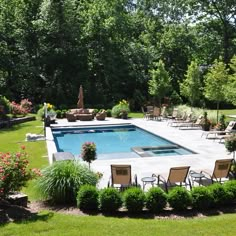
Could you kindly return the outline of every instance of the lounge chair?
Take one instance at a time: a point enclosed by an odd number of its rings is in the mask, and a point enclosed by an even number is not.
[[[205,181],[205,185],[206,185],[210,183],[211,184],[215,182],[221,183],[225,181],[226,180],[228,180],[231,166],[233,161],[233,159],[220,159],[215,161],[215,165],[212,173],[210,173],[206,171],[202,170],[200,173],[204,175],[204,177],[202,177],[201,182],[204,183]],[[192,172],[192,171],[193,170],[189,171]]]
[[[183,186],[183,185],[187,187],[189,185],[191,190],[191,183],[189,177],[188,179],[188,174],[190,167],[191,166],[184,166],[180,167],[174,167],[170,168],[169,175],[167,179],[160,175],[152,174],[152,177],[156,177],[157,179],[157,185],[160,187],[164,187],[165,191],[168,192],[168,188],[178,186]]]
[[[192,122],[194,122],[194,118],[192,116],[192,112],[190,112],[187,116],[185,120],[181,120],[180,118],[180,120],[176,119],[175,120],[171,122],[171,126],[173,127],[177,127],[184,126],[184,124],[194,123]]]
[[[216,139],[219,138],[221,139],[223,137],[220,135],[226,135],[230,134],[234,132],[236,132],[236,121],[230,121],[228,125],[225,130],[221,131],[216,130],[212,130],[207,132],[203,132],[202,135],[203,136],[205,135],[207,139],[210,138]]]
[[[133,186],[137,186],[137,177],[135,174],[134,178],[134,182],[132,182],[131,171],[131,165],[111,165],[111,176],[108,183],[108,187],[113,187],[118,188],[121,190],[123,190],[128,187]]]
[[[197,120],[194,122],[190,122],[180,123],[179,127],[180,129],[183,128],[201,128],[202,130],[203,121],[204,123],[203,116],[201,116],[203,115],[199,116]]]
[[[173,114],[166,117],[169,119],[175,119],[178,115],[178,109],[176,108],[174,108],[172,113]]]

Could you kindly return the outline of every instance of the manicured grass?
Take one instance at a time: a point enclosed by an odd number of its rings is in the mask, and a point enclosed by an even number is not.
[[[48,212],[44,211],[37,215],[34,220],[20,223],[11,223],[0,227],[1,235],[4,236],[16,235],[20,236],[37,235],[48,235],[52,236],[63,235],[75,236],[82,235],[96,236],[101,235],[105,236],[116,235],[128,236],[133,235],[137,236],[140,235],[163,235],[161,236],[170,235],[176,235],[187,236],[191,235],[198,236],[208,235],[215,236],[234,235],[236,230],[236,214],[226,214],[219,216],[214,216],[205,218],[185,219],[173,219],[169,220],[157,219],[125,218],[119,218],[99,216],[86,216],[70,215]]]

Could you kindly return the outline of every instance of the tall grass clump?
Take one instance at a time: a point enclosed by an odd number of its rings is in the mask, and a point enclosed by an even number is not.
[[[82,164],[77,161],[58,161],[47,167],[42,170],[42,177],[38,178],[36,184],[37,189],[43,199],[49,200],[55,203],[76,203],[76,197],[77,193],[81,186],[87,184],[95,186],[97,183],[98,179],[96,174],[90,170],[87,166]]]

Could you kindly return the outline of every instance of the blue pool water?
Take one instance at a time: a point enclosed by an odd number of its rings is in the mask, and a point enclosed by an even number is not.
[[[132,148],[137,147],[145,147],[144,153],[147,153],[147,156],[168,155],[183,155],[193,153],[186,150],[181,147],[177,149],[175,144],[169,141],[158,136],[148,132],[133,125],[126,125],[124,126],[91,127],[77,128],[53,128],[52,131],[57,149],[58,152],[70,152],[75,155],[79,155],[81,151],[81,147],[84,142],[95,142],[97,149],[97,154],[122,153],[132,152]],[[174,149],[167,148],[161,149],[150,149],[147,147],[166,147],[170,145],[175,145]]]

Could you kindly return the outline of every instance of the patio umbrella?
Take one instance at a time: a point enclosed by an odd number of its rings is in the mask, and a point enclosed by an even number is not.
[[[79,99],[77,104],[78,108],[82,108],[83,109],[84,108],[83,95],[83,90],[82,85],[80,85],[79,94],[78,99]]]

